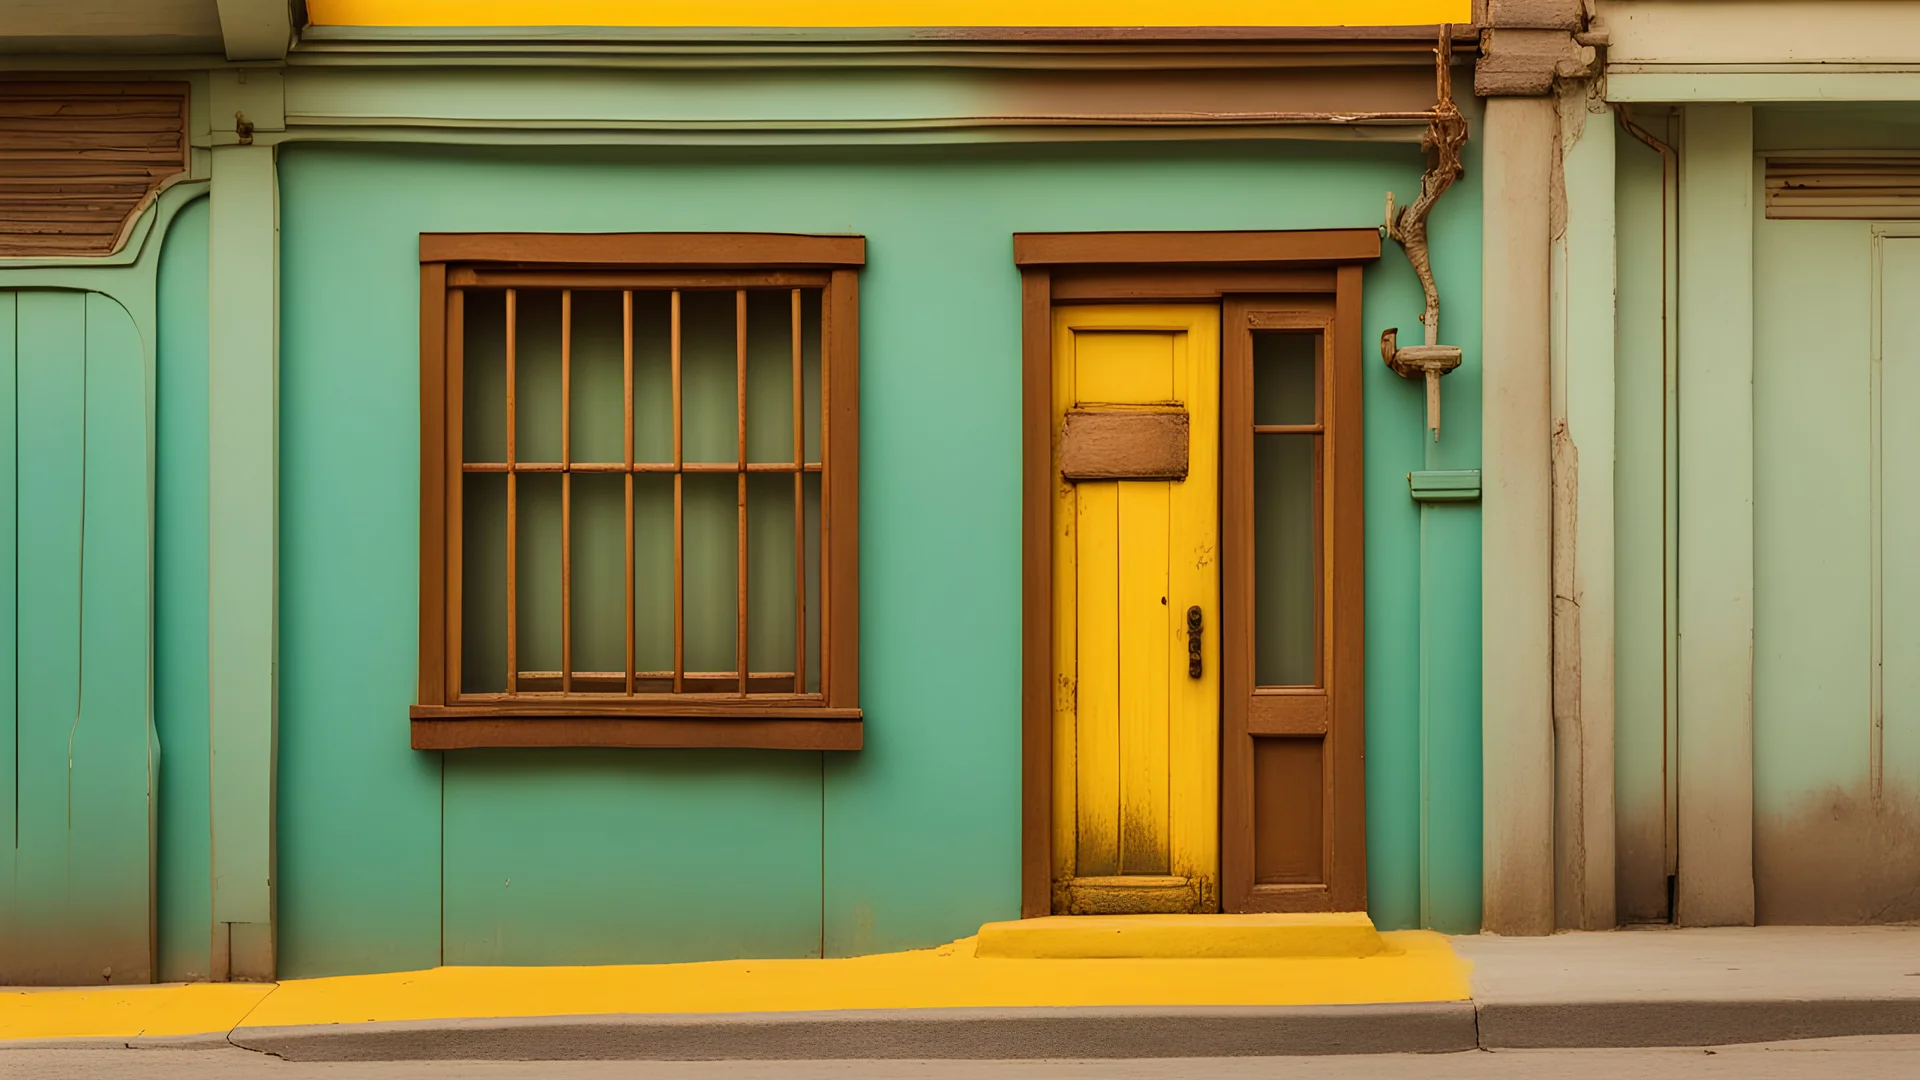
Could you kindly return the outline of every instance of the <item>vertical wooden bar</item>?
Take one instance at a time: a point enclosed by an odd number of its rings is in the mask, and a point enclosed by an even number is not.
[[[444,448],[444,621],[443,625],[445,701],[458,700],[462,687],[464,482],[464,308],[464,290],[454,290],[447,296],[445,337],[443,418],[445,435]]]
[[[803,293],[799,288],[791,291],[792,419],[794,478],[794,537],[795,641],[794,694],[806,692],[806,542],[804,495],[805,458],[804,450],[803,363]]]
[[[515,397],[516,393],[517,289],[506,289],[506,324],[505,365],[506,369],[507,533],[506,541],[507,563],[506,613],[507,621],[507,694],[516,694],[518,689],[517,616],[517,479],[515,471],[517,461]]]
[[[1053,799],[1053,543],[1052,382],[1050,273],[1042,268],[1022,271],[1022,625],[1021,916],[1039,917],[1051,914]]]
[[[1254,538],[1254,435],[1252,338],[1249,327],[1249,300],[1229,299],[1222,306],[1220,425],[1221,588],[1219,631],[1222,699],[1220,854],[1222,911],[1238,913],[1253,910],[1256,848],[1254,740],[1249,729],[1255,679]]]
[[[829,309],[823,321],[829,336],[823,364],[822,394],[824,403],[822,427],[823,483],[823,575],[831,573],[831,581],[823,580],[823,688],[828,692],[830,705],[849,708],[858,706],[858,548],[859,494],[857,449],[859,433],[858,326],[857,270],[834,270],[826,296]]]
[[[445,685],[445,588],[447,580],[442,563],[448,550],[445,541],[447,471],[444,464],[449,449],[444,426],[447,414],[445,380],[448,364],[446,338],[448,303],[445,263],[421,264],[421,346],[420,389],[421,457],[420,554],[421,575],[418,698],[422,705],[444,704]],[[10,351],[14,346],[10,328],[5,346]],[[7,296],[7,316],[11,316],[13,297]],[[3,783],[12,781],[12,768],[7,768]],[[0,813],[11,813],[10,803]],[[6,737],[11,752],[11,735]]]
[[[623,292],[623,413],[625,512],[624,578],[625,588],[625,694],[635,694],[635,583],[633,502],[634,498],[633,331],[633,292],[628,290]]]
[[[671,295],[670,338],[674,481],[674,552],[673,587],[674,666],[673,689],[676,694],[684,690],[684,533],[683,416],[681,384],[682,350],[681,293],[676,289]]]
[[[1332,911],[1353,911],[1366,909],[1365,692],[1365,565],[1362,359],[1364,355],[1361,320],[1363,267],[1351,264],[1338,267],[1336,312],[1326,349],[1324,383],[1330,399],[1320,440],[1326,448],[1323,513],[1331,520],[1326,530],[1330,573],[1324,616],[1332,623],[1328,663],[1330,788],[1325,817],[1329,822],[1327,877]]]
[[[743,697],[748,691],[748,570],[747,461],[747,291],[736,289],[736,315],[737,479],[737,528],[736,541],[737,567],[736,660],[739,692]]]
[[[561,591],[561,693],[570,693],[573,670],[571,646],[571,448],[570,431],[571,409],[571,289],[562,290],[561,329],[561,371],[562,443],[561,450],[562,516]]]

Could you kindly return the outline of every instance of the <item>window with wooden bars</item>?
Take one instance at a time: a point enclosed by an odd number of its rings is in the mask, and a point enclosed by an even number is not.
[[[857,269],[865,259],[861,237],[760,234],[425,234],[422,252],[422,577],[420,690],[411,725],[416,748],[587,745],[858,749],[862,736],[857,694]]]

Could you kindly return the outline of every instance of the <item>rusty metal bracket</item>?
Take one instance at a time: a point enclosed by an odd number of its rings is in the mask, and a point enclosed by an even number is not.
[[[1397,212],[1392,192],[1387,193],[1385,235],[1400,244],[1423,286],[1425,305],[1421,318],[1425,331],[1424,345],[1399,347],[1396,328],[1384,332],[1381,344],[1384,361],[1400,376],[1425,380],[1428,428],[1438,442],[1440,429],[1439,377],[1457,368],[1463,359],[1462,348],[1438,344],[1440,301],[1430,262],[1426,222],[1434,204],[1465,171],[1459,154],[1468,137],[1467,123],[1452,99],[1452,40],[1443,26],[1436,49],[1436,104],[1421,145],[1427,154],[1427,167],[1423,173],[1419,198]]]

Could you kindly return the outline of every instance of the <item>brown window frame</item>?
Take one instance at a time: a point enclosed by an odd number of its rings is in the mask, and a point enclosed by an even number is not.
[[[421,233],[421,535],[420,648],[417,702],[410,711],[413,748],[448,749],[495,746],[720,747],[857,751],[863,743],[863,718],[858,702],[858,269],[865,264],[865,240],[859,236],[746,233],[627,233],[623,234]],[[460,479],[464,472],[460,403],[463,290],[470,287],[690,290],[821,289],[822,422],[820,690],[813,694],[726,694],[617,696],[608,694],[464,695],[459,685]]]
[[[1016,234],[1013,257],[1022,274],[1023,517],[1022,746],[1022,917],[1052,914],[1053,714],[1053,527],[1052,306],[1065,303],[1214,302],[1222,308],[1222,507],[1221,901],[1226,911],[1363,910],[1366,904],[1364,758],[1364,503],[1361,314],[1363,264],[1380,256],[1380,234],[1373,228],[1288,231]],[[1270,716],[1261,698],[1310,696],[1296,690],[1262,691],[1254,685],[1253,599],[1252,332],[1261,329],[1321,331],[1324,450],[1319,530],[1323,641],[1319,661],[1324,691],[1326,813],[1341,829],[1326,828],[1325,885],[1261,885],[1255,882],[1254,736],[1315,735],[1299,716]]]

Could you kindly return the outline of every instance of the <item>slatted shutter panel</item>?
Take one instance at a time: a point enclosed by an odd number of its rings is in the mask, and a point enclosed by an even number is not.
[[[1769,158],[1766,164],[1765,187],[1766,216],[1771,219],[1886,220],[1920,219],[1920,156]]]
[[[96,83],[92,82],[0,83],[0,257],[47,256],[98,256],[112,253],[138,214],[169,180],[184,174],[187,166],[187,84],[172,82]]]

